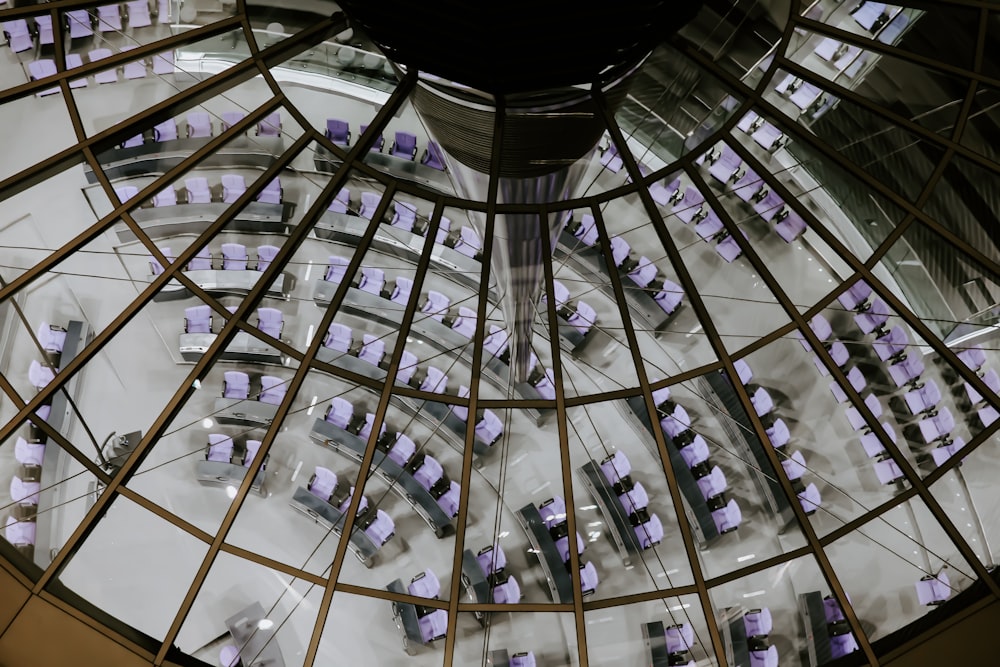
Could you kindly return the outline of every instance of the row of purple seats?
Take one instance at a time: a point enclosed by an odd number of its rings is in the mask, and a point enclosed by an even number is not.
[[[560,496],[554,496],[541,503],[538,507],[539,513],[544,525],[554,541],[555,547],[568,570],[571,562],[571,539],[568,532],[567,508],[564,499]],[[582,593],[585,597],[594,593],[599,583],[599,578],[596,568],[592,562],[585,562],[581,557],[579,569]],[[585,549],[585,543],[577,531],[576,538],[577,555],[582,555]]]
[[[323,343],[326,348],[354,356],[375,366],[379,366],[385,356],[385,342],[379,337],[372,334],[363,334],[361,341],[355,341],[352,328],[334,321],[329,327]]]
[[[333,471],[321,466],[316,466],[306,488],[313,495],[336,508],[342,513],[348,510],[356,489],[352,486],[340,483],[337,476]],[[382,509],[370,507],[367,496],[362,496],[355,514],[356,527],[366,533],[376,546],[380,548],[390,541],[395,534],[395,523],[389,514]]]
[[[618,497],[628,515],[640,548],[645,549],[652,548],[660,543],[664,535],[662,523],[657,514],[648,512],[648,496],[641,483],[633,481],[631,475],[631,465],[626,455],[620,449],[605,459],[600,463],[601,472]]]
[[[417,137],[409,132],[397,131],[395,135],[395,139],[390,148],[390,155],[410,160],[415,160],[417,149]],[[325,136],[334,144],[349,147],[351,138],[350,124],[343,119],[329,118],[326,122]],[[445,167],[440,147],[434,142],[430,141],[421,158],[421,163],[435,169],[444,171]],[[372,146],[371,151],[381,152],[384,145],[384,137],[380,134]],[[368,125],[362,123],[360,127],[362,135],[366,132]]]
[[[253,461],[261,445],[259,440],[247,439],[244,444],[244,453],[234,455],[236,445],[230,436],[217,433],[209,433],[205,456],[206,460],[215,462],[234,463],[249,468]],[[261,467],[261,471],[265,470],[268,456],[267,454]]]
[[[442,466],[433,456],[417,451],[417,446],[411,438],[402,432],[388,431],[387,425],[382,423],[376,442],[376,447],[395,463],[409,472],[419,484],[431,494],[442,509],[451,517],[457,516],[459,503],[460,485],[449,479]],[[340,397],[334,397],[323,419],[335,426],[363,438],[367,438],[373,433],[374,413],[356,414],[352,402]]]
[[[226,371],[224,375],[222,397],[241,401],[250,400],[250,377],[247,373],[240,371]],[[287,391],[287,381],[275,376],[263,375],[260,379],[261,390],[254,397],[258,401],[275,405],[281,404]]]
[[[705,242],[715,242],[715,251],[729,263],[733,261],[741,255],[742,251],[738,244],[725,228],[720,218],[707,204],[702,194],[692,184],[681,190],[679,178],[675,180],[670,187],[675,189],[667,201],[671,206],[671,210],[680,220],[686,224],[694,223],[696,232]]]
[[[832,657],[837,658],[859,650],[859,646],[852,632],[841,607],[838,601],[831,594],[823,598],[824,614],[827,625],[826,628],[829,640]]]
[[[691,471],[711,513],[713,519],[720,534],[728,533],[736,529],[742,521],[742,513],[735,499],[726,500],[725,492],[728,487],[728,482],[722,469],[711,463],[709,449],[706,440],[691,428],[692,419],[684,407],[670,398],[671,394],[669,387],[664,387],[654,391],[652,396],[662,430],[678,450],[682,458]]]
[[[772,152],[786,144],[787,138],[781,130],[753,111],[749,111],[738,123],[737,127],[752,138],[757,144],[767,151]]]
[[[418,626],[423,643],[428,644],[446,636],[448,617],[446,610],[415,604]],[[438,599],[440,594],[440,581],[431,569],[427,569],[413,577],[407,587],[407,591],[410,595],[430,599]]]
[[[491,602],[501,604],[511,604],[519,602],[522,596],[520,587],[513,574],[506,572],[507,559],[499,543],[482,548],[476,556],[476,561],[490,587],[491,597],[487,600],[480,600],[480,602]]]
[[[223,176],[218,195],[214,195],[206,177],[193,177],[185,179],[184,189],[186,202],[190,204],[207,204],[215,201],[225,203],[232,203],[245,191],[246,187],[243,176],[228,174]],[[283,189],[280,182],[280,177],[274,177],[256,197],[257,202],[272,204],[281,204],[283,199]],[[160,207],[178,205],[177,191],[171,187],[167,187],[152,198],[153,207]]]
[[[224,243],[221,248],[220,263],[222,270],[249,270],[249,258],[245,245],[234,243]],[[279,247],[268,245],[257,246],[257,259],[253,270],[261,272],[267,270],[279,251]],[[204,248],[190,260],[185,270],[213,270],[213,254],[206,248]],[[151,275],[157,275],[163,273],[164,267],[154,258],[150,255],[149,264]],[[170,247],[159,247],[161,251],[167,260],[171,262],[175,259]],[[123,192],[119,197],[125,197]]]
[[[97,8],[97,13],[93,15],[86,10],[72,10],[64,13],[61,29],[64,33],[69,33],[70,40],[94,37],[95,27],[99,33],[123,31],[123,20],[133,28],[151,25],[149,9],[146,0],[131,0],[123,7],[119,5],[108,5]],[[2,22],[4,35],[12,52],[19,53],[37,47],[55,44],[53,21],[50,15],[44,14],[32,17],[30,25],[27,19],[18,19]]]
[[[493,410],[480,408],[477,412],[477,421],[474,427],[475,436],[480,441],[490,447],[494,446],[502,436],[504,429],[503,422]],[[468,416],[468,407],[455,405],[450,410],[463,422],[467,422]],[[459,397],[466,398],[470,396],[470,389],[464,385],[460,385],[458,392]]]
[[[185,308],[185,320],[184,329],[185,333],[213,333],[212,328],[213,317],[210,306],[205,305]],[[284,322],[282,312],[276,308],[260,307],[257,311],[257,328],[263,333],[280,340]]]

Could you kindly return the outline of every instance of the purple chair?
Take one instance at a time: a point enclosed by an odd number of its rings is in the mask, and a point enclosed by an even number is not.
[[[281,204],[283,195],[283,190],[280,183],[280,177],[274,177],[257,196],[257,201],[270,204]]]
[[[660,206],[665,206],[669,204],[678,191],[680,186],[680,178],[674,178],[668,185],[664,185],[662,180],[652,183],[649,187],[650,194],[654,201]]]
[[[348,353],[353,345],[353,333],[352,328],[340,323],[334,322],[329,325],[328,331],[323,343],[324,347],[345,353]]]
[[[701,213],[705,200],[701,193],[693,186],[688,186],[685,190],[681,198],[675,201],[672,207],[672,212],[687,225],[696,218],[700,219],[702,217]]]
[[[748,637],[765,636],[771,633],[773,627],[771,614],[768,608],[753,609],[745,613],[743,618],[746,633]]]
[[[152,69],[154,74],[161,76],[172,74],[176,72],[175,61],[175,55],[173,50],[167,50],[152,56]],[[209,134],[206,136],[211,136],[211,127],[209,123]]]
[[[450,306],[450,299],[446,296],[433,290],[428,290],[427,297],[419,310],[437,321],[442,322]]]
[[[385,341],[375,335],[369,334],[363,334],[363,344],[357,357],[377,367],[385,355]]]
[[[868,334],[873,332],[882,333],[881,330],[887,321],[891,313],[887,304],[877,296],[872,301],[868,309],[862,312],[856,314],[854,318],[856,323],[863,333]]]
[[[964,439],[956,437],[952,442],[942,444],[932,450],[931,452],[933,460],[936,466],[941,466],[950,458],[956,454],[965,444]]]
[[[904,359],[891,364],[888,368],[889,373],[896,386],[901,388],[908,385],[913,386],[916,384],[925,369],[922,359],[918,355],[911,354]]]
[[[875,458],[885,453],[885,448],[879,440],[877,434],[873,432],[869,432],[861,435],[860,440],[868,458]],[[893,443],[897,442],[897,437],[894,429],[887,422],[883,422],[879,425]]]
[[[656,546],[661,542],[664,536],[664,531],[661,520],[655,513],[649,514],[649,520],[634,527],[634,531],[639,544],[640,548],[645,550]]]
[[[736,373],[741,384],[745,386],[749,383],[753,376],[752,371],[747,362],[743,359],[740,359],[733,362]]]
[[[567,510],[564,499],[560,496],[555,496],[539,504],[539,514],[546,528],[551,531],[554,527],[562,524],[566,522]]]
[[[569,536],[567,535],[555,541],[555,547],[561,558],[564,563],[568,563],[570,559],[570,545]],[[583,553],[585,546],[581,535],[577,532],[576,537],[577,550],[578,555]]]
[[[724,226],[720,218],[712,209],[708,209],[706,214],[700,221],[695,224],[694,230],[703,240],[708,241],[717,234],[724,230]]]
[[[461,227],[458,239],[453,247],[454,250],[462,254],[471,258],[478,258],[482,250],[482,243],[477,232],[473,228],[466,225]],[[442,221],[446,219],[442,218]]]
[[[618,173],[623,166],[623,160],[618,152],[617,146],[614,144],[610,144],[608,148],[601,154],[600,161],[601,165],[613,173]]]
[[[820,493],[817,487],[814,483],[810,483],[801,491],[796,493],[803,511],[807,515],[811,515],[821,506],[821,500]]]
[[[324,280],[329,282],[340,283],[344,279],[349,264],[349,260],[340,256],[329,256],[329,262],[327,270],[324,276]]]
[[[152,200],[153,207],[173,206],[177,204],[177,197],[176,192],[172,187],[168,186],[155,195]]]
[[[749,651],[749,656],[750,660],[749,667],[778,667],[779,661],[777,647],[772,644],[765,649],[753,649]]]
[[[662,289],[653,297],[656,302],[667,315],[671,314],[681,305],[684,295],[683,289],[677,284],[664,278]]]
[[[374,192],[366,191],[361,194],[361,204],[358,212],[359,216],[371,221],[381,199],[381,195]]]
[[[408,463],[416,453],[416,446],[413,440],[403,433],[397,433],[396,438],[393,443],[389,448],[387,454],[388,458],[397,464],[402,467]]]
[[[868,300],[873,290],[865,281],[860,280],[848,288],[845,292],[838,297],[838,300],[843,307],[848,310],[860,311],[866,308],[868,304]]]
[[[15,474],[12,478],[9,488],[10,498],[12,502],[22,505],[38,505],[41,485],[39,481],[25,481]]]
[[[130,185],[123,185],[114,187],[115,194],[122,203],[126,202],[138,194],[138,187]]]
[[[437,609],[417,619],[422,640],[426,644],[445,637],[446,635],[448,620],[448,612],[443,609]]]
[[[276,339],[280,339],[281,334],[283,327],[283,315],[280,310],[272,308],[257,308],[258,319],[257,328],[263,333]]]
[[[649,500],[647,492],[641,483],[635,482],[631,489],[617,496],[625,510],[630,515],[648,507]]]
[[[929,444],[933,443],[937,440],[946,440],[951,431],[955,428],[955,419],[949,408],[945,407],[939,410],[936,414],[923,419],[918,422],[918,426],[921,434],[925,442]]]
[[[247,440],[245,444],[245,452],[242,463],[244,467],[249,468],[257,454],[262,443],[257,440]],[[265,461],[262,465],[261,470],[266,470],[266,462],[268,457],[265,457]]]
[[[65,343],[66,331],[60,327],[53,327],[43,320],[39,326],[36,335],[38,343],[44,350],[61,354]]]
[[[911,413],[915,416],[925,413],[929,414],[934,412],[938,403],[942,400],[942,394],[938,385],[934,380],[929,380],[923,385],[909,391],[904,394],[904,400]]]
[[[225,132],[231,127],[238,123],[246,117],[245,113],[241,111],[226,111],[221,114],[221,131]]]
[[[405,384],[409,384],[416,372],[420,360],[412,353],[404,349],[401,358],[396,378],[397,382]]]
[[[257,124],[256,131],[257,136],[279,136],[281,132],[282,126],[280,118],[280,112],[275,111],[270,114]]]
[[[209,444],[206,453],[206,460],[219,462],[230,463],[232,457],[234,446],[232,438],[223,434],[211,433],[208,436]]]
[[[680,453],[684,461],[688,468],[692,468],[708,460],[709,456],[709,450],[706,442],[700,434],[695,436],[690,444],[680,448]]]
[[[249,391],[250,379],[247,373],[239,371],[227,371],[224,375],[223,390],[222,394],[224,398],[231,398],[241,400],[246,400],[249,396]]]
[[[831,595],[824,597],[823,602],[824,613],[825,619],[828,624],[831,624],[846,620],[838,600]]]
[[[736,181],[733,186],[733,193],[743,201],[749,203],[753,198],[759,194],[764,186],[763,179],[752,170],[747,167],[743,174]]]
[[[392,287],[389,299],[394,303],[404,306],[408,303],[409,298],[412,291],[413,281],[412,279],[400,276],[392,283]]]
[[[722,470],[718,466],[714,466],[709,474],[703,476],[697,479],[697,485],[702,494],[704,499],[712,498],[724,492],[728,486],[726,477]]]
[[[212,136],[212,125],[210,116],[207,112],[198,111],[187,113],[187,138],[204,138]]]
[[[376,295],[380,295],[385,285],[385,275],[383,269],[372,267],[361,267],[361,277],[357,286],[358,289]]]
[[[31,31],[25,19],[16,19],[11,21],[6,21],[2,23],[3,31],[5,37],[12,52],[19,53],[31,49],[33,46]]]
[[[670,414],[663,417],[660,422],[661,426],[668,437],[675,438],[681,433],[690,429],[691,423],[691,419],[685,408],[679,404],[674,407],[674,411]]]
[[[327,210],[343,214],[347,214],[350,206],[350,190],[347,188],[341,188]]]
[[[447,388],[448,378],[446,374],[435,366],[428,366],[426,376],[419,388],[422,391],[433,393],[445,393]]]
[[[144,143],[143,135],[140,134],[135,136],[128,139],[120,144],[120,148],[128,148],[140,146]],[[154,201],[154,205],[158,205]]]
[[[324,418],[328,422],[342,429],[346,430],[353,419],[354,413],[353,405],[348,401],[340,397],[333,398]]]
[[[57,69],[54,61],[50,59],[43,59],[29,62],[28,66],[31,80],[38,80],[57,74]],[[37,97],[58,93],[61,90],[57,87],[47,88],[36,93]]]
[[[222,177],[223,197],[223,203],[234,203],[246,190],[246,186],[244,176],[239,174],[224,174]]]
[[[734,499],[730,499],[725,507],[715,510],[711,514],[716,527],[720,534],[724,534],[733,531],[737,529],[742,519],[742,514],[738,505]]]
[[[365,414],[365,420],[358,433],[361,438],[366,439],[371,435],[375,419],[375,415],[369,412]],[[385,423],[383,422],[380,427],[378,436],[380,437],[385,433],[387,428]]]
[[[853,634],[847,632],[847,634],[831,636],[829,639],[830,643],[831,654],[833,658],[838,658],[848,654],[859,650],[859,647]]]
[[[380,547],[387,543],[394,535],[394,523],[390,516],[381,509],[376,509],[376,519],[364,528],[364,532],[371,538],[374,543]],[[442,612],[446,614],[443,610],[437,610]],[[447,622],[445,616],[445,626]],[[422,633],[423,629],[421,625]]]
[[[313,474],[307,486],[308,491],[317,497],[324,501],[329,502],[335,491],[338,485],[338,479],[336,474],[332,471],[324,467],[316,466]]]
[[[491,325],[489,333],[483,341],[483,349],[494,357],[500,358],[507,352],[509,335],[505,329],[497,325]]]
[[[431,599],[438,599],[440,594],[441,585],[439,580],[431,569],[426,569],[412,579],[407,588],[407,592],[411,595]]]
[[[397,157],[404,158],[411,161],[416,159],[417,150],[416,139],[415,135],[398,130],[395,134],[395,139],[390,148],[389,154]]]
[[[694,644],[694,630],[690,624],[685,623],[681,624],[668,626],[665,630],[666,647],[669,654],[685,652],[691,649]]]
[[[994,369],[989,369],[981,376],[984,383],[995,393],[1000,393],[1000,377]],[[978,406],[983,403],[985,399],[981,393],[970,384],[967,381],[964,385],[968,398],[973,406]],[[931,384],[931,380],[926,384]]]
[[[507,561],[505,553],[498,543],[481,549],[476,556],[476,560],[485,577],[501,572],[505,568]]]
[[[966,349],[957,353],[957,357],[969,368],[977,373],[986,362],[986,354],[981,345],[977,345]]]
[[[943,569],[936,576],[932,575],[927,575],[923,577],[915,584],[918,596],[919,605],[938,605],[946,601],[951,596],[952,591],[948,575]]]
[[[93,36],[94,32],[91,23],[91,18],[86,10],[75,10],[66,12],[66,20],[67,26],[70,32],[70,38],[75,39]]]
[[[223,270],[238,270],[243,271],[247,270],[248,260],[248,256],[246,248],[243,244],[235,243],[222,243]]]
[[[902,359],[906,354],[906,350],[909,343],[909,338],[902,326],[897,325],[890,328],[887,333],[874,341],[872,346],[879,358],[883,361],[894,361]]]
[[[718,241],[715,247],[716,252],[730,264],[742,254],[742,250],[732,235],[726,235]],[[740,230],[743,234],[746,238],[746,232]]]
[[[852,405],[846,411],[846,417],[854,430],[868,432],[871,430],[867,423],[861,415],[858,409]],[[883,412],[881,404],[875,394],[870,394],[863,399],[864,403],[869,409],[876,419],[880,417]]]
[[[384,136],[380,133],[377,137],[372,146],[370,150],[373,151],[382,152],[384,145]],[[368,126],[367,124],[361,124],[360,129],[362,134],[366,133]]]
[[[603,475],[609,484],[613,486],[620,483],[629,476],[631,469],[631,464],[624,452],[619,449],[612,455],[604,459],[600,465],[600,469]]]
[[[755,212],[767,221],[772,219],[784,208],[785,204],[782,198],[771,189],[767,189],[762,196],[758,193],[759,198],[755,199],[752,205]]]
[[[457,516],[460,504],[460,495],[461,487],[456,481],[449,481],[449,488],[439,497],[435,500],[449,518],[453,518]]]
[[[755,411],[758,416],[763,416],[773,411],[775,406],[773,400],[767,391],[762,387],[758,387],[755,392],[751,395],[750,399]]]
[[[407,202],[400,202],[398,201],[394,203],[394,213],[390,222],[391,226],[413,233],[417,218],[417,210],[414,204]]]
[[[337,145],[348,146],[350,143],[350,137],[351,135],[348,122],[340,119],[327,119],[326,124],[325,136],[333,143]]]
[[[573,236],[581,241],[586,247],[594,247],[598,242],[599,236],[595,221],[592,215],[588,214],[583,214],[579,226],[572,231]]]
[[[976,411],[983,428],[988,427],[1000,417],[1000,413],[994,408],[990,406],[986,406]]]
[[[445,165],[441,151],[438,145],[433,141],[429,141],[427,148],[422,156],[421,163],[435,169],[443,171],[445,170]]]
[[[769,426],[764,430],[773,448],[780,448],[785,446],[790,440],[790,432],[787,425],[782,419],[778,418]]]
[[[431,455],[424,456],[422,464],[413,472],[413,477],[419,485],[429,491],[432,487],[444,477],[444,470],[440,463]]]
[[[152,25],[148,0],[129,0],[125,5],[125,12],[130,28],[144,27]]]
[[[185,333],[211,333],[212,321],[211,308],[205,305],[190,307],[185,309]]]
[[[739,156],[728,144],[724,144],[721,151],[715,159],[711,161],[709,168],[710,175],[721,183],[726,184],[737,176],[742,165],[742,160]]]
[[[797,212],[788,210],[775,226],[775,230],[778,234],[786,243],[790,243],[800,237],[807,229],[807,225],[801,216]]]
[[[880,459],[874,462],[873,466],[877,477],[880,483],[884,485],[894,483],[904,477],[904,475],[897,463],[885,453]]]
[[[187,270],[191,271],[202,270],[212,270],[212,259],[211,254],[207,247],[203,247],[188,263]]]
[[[193,177],[185,180],[185,187],[187,194],[187,203],[211,203],[211,192],[207,178],[201,177]]]
[[[278,247],[270,245],[257,246],[257,261],[255,269],[258,271],[262,272],[268,269],[271,263],[275,258],[279,251]]]
[[[276,405],[280,404],[286,395],[287,389],[287,385],[286,381],[278,377],[265,375],[261,377],[261,381],[262,389],[258,396],[260,402]]]
[[[451,329],[461,334],[467,338],[472,339],[475,334],[477,319],[476,312],[464,306],[460,306],[458,315],[454,320],[452,324]]]
[[[793,481],[802,477],[807,470],[805,462],[804,455],[799,451],[795,451],[789,456],[781,460],[782,468],[790,481]]]
[[[8,516],[5,526],[4,537],[8,542],[16,547],[34,546],[36,538],[36,525],[34,521],[20,521],[12,516]]]
[[[584,564],[581,564],[579,572],[581,581],[581,593],[585,597],[594,593],[599,583],[599,578],[596,568],[592,562],[588,562]]]
[[[867,382],[860,370],[855,366],[847,372],[846,376],[851,386],[860,394],[863,389],[867,386]],[[839,403],[844,403],[849,399],[846,393],[837,382],[830,382],[829,387],[834,396]]]

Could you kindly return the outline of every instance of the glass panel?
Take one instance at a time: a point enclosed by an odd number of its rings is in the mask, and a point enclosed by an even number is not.
[[[321,587],[221,551],[216,557],[177,635],[176,644],[183,651],[207,662],[233,653],[229,646],[234,647],[243,664],[272,661],[291,666],[301,666],[316,622],[316,614],[324,592]]]
[[[996,215],[996,198],[1000,189],[1000,177],[996,172],[985,169],[965,158],[954,156],[945,170],[924,207],[924,211],[949,231],[996,262],[1000,260],[1000,249],[995,234],[989,233]]]
[[[713,665],[717,664],[707,626],[707,622],[697,595],[687,595],[585,612],[589,664],[603,666],[627,664],[652,664],[656,658],[665,658],[670,653],[676,653],[686,661],[693,660],[699,665]]]
[[[454,664],[471,665],[503,665],[517,657],[529,664],[532,658],[539,664],[556,667],[571,667],[579,664],[579,651],[576,638],[576,627],[573,615],[564,613],[516,612],[489,615],[485,632],[476,632],[473,621],[478,619],[478,614],[462,611],[457,620],[458,635],[455,647]]]
[[[78,594],[118,619],[156,638],[162,638],[169,628],[188,588],[208,549],[207,545],[123,496],[117,496],[108,511],[59,574],[60,581]],[[138,599],[155,600],[157,604],[135,604]],[[141,525],[143,530],[134,530]]]

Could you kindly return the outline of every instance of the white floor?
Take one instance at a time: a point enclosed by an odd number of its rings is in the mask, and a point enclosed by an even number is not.
[[[602,579],[594,600],[693,584],[662,467],[651,437],[628,417],[625,401],[607,401],[567,410],[571,469],[623,450],[667,530],[664,541],[626,569],[607,535],[608,526],[578,479],[563,480],[555,417],[538,427],[521,409],[504,410],[506,436],[472,474],[464,550],[500,542],[528,603],[551,602],[544,575],[513,512],[528,503],[538,504],[571,486],[578,529],[587,543],[582,557],[596,565]],[[124,498],[118,498],[60,577],[69,587],[125,622],[159,639],[167,631],[208,546]],[[308,431],[335,395],[374,410],[379,394],[319,371],[310,371],[270,451],[266,497],[248,496],[226,538],[227,543],[325,577],[338,539],[288,506],[292,494],[320,464],[353,481],[358,465],[310,441]],[[790,447],[802,451],[825,503],[811,523],[821,536],[892,497],[893,488],[880,485],[810,353],[788,337],[746,356],[757,384],[770,390],[794,437]],[[185,309],[199,303],[190,299],[148,303],[83,370],[74,398],[80,414],[64,434],[89,457],[94,453],[83,423],[100,443],[109,432],[147,431],[191,371],[176,349]],[[914,500],[828,547],[831,562],[873,638],[883,636],[927,612],[917,604],[914,581],[948,563],[951,585],[960,591],[974,575],[920,501]],[[223,487],[200,486],[192,476],[210,432],[260,437],[264,431],[216,424],[211,415],[227,369],[292,378],[297,364],[280,367],[219,362],[210,369],[127,486],[203,531],[214,535],[232,502]],[[178,636],[177,646],[212,663],[222,642],[227,617],[256,601],[267,610],[287,665],[301,665],[315,623],[323,589],[226,553],[218,555]],[[145,289],[148,253],[137,243],[121,243],[109,229],[17,298],[29,326],[83,319],[100,333]],[[722,420],[695,380],[673,386],[674,399],[689,411],[744,514],[743,525],[697,553],[703,577],[717,577],[803,546],[806,540],[794,526],[781,533],[752,482],[753,468],[730,444]],[[0,215],[0,273],[8,282],[111,211],[111,206],[76,166],[6,201]],[[745,257],[728,265],[667,207],[661,213],[730,354],[789,321]],[[404,501],[373,477],[363,492],[396,521],[396,535],[367,570],[348,553],[339,579],[376,590],[430,568],[442,581],[441,599],[464,594],[450,589],[455,537],[437,538]],[[567,396],[585,396],[639,384],[618,309],[602,287],[608,277],[588,274],[569,261],[555,264],[555,276],[599,313],[598,331],[577,356],[562,355]],[[655,620],[692,623],[698,638],[692,653],[699,665],[713,664],[705,616],[696,595],[587,611],[584,622],[590,665],[647,665],[640,624]],[[320,663],[440,665],[442,647],[423,648],[413,658],[403,655],[388,602],[339,592],[334,597],[318,653]],[[712,613],[766,606],[772,610],[782,665],[801,665],[806,631],[796,610],[798,593],[828,588],[813,557],[804,557],[711,589]],[[486,652],[531,650],[546,667],[580,664],[572,614],[513,612],[494,615],[487,633],[467,611],[457,621],[455,664],[484,664]],[[843,277],[843,268],[811,234],[788,246],[736,198],[723,196],[723,203],[800,308],[811,307]],[[985,563],[994,561],[983,539],[995,538],[1000,503],[993,487],[995,438],[931,488]],[[0,170],[3,178],[74,143],[60,94],[0,107],[0,127],[21,123]],[[305,351],[324,315],[311,298],[330,254],[351,255],[351,247],[309,237],[288,265],[289,300],[265,299],[286,315],[282,340]],[[688,302],[659,334],[635,322],[645,372],[652,382],[717,360]],[[120,82],[76,91],[87,131],[101,131],[187,84],[175,79]],[[636,195],[607,204],[603,213],[610,234],[621,234],[671,280],[678,281]],[[333,115],[349,120],[355,139],[376,110],[370,102],[284,84],[287,96],[319,130]],[[463,455],[452,439],[434,433],[394,398],[385,421],[431,452],[454,480],[460,476]],[[76,464],[54,491],[62,503],[54,513],[53,543],[61,544],[86,514],[91,476]],[[36,353],[30,331],[7,309],[11,329],[3,373],[24,399],[33,394],[26,366]],[[328,182],[305,153],[282,176],[286,199],[297,203],[296,221]],[[255,109],[272,95],[257,78],[201,106],[215,115],[233,108]],[[420,357],[447,370],[452,394],[472,376],[462,354],[426,352]],[[897,393],[883,386],[875,390],[913,463],[924,449],[906,439]],[[458,304],[475,307],[479,295],[439,270],[425,281]],[[863,338],[836,302],[825,313],[836,331],[862,354]],[[363,261],[392,275],[414,275],[413,262],[371,250]],[[229,229],[208,245],[215,254],[225,241],[281,245],[285,236],[243,234]],[[585,177],[593,194],[621,184],[625,173],[611,174],[594,161]],[[391,349],[395,330],[345,313],[336,320],[384,338]],[[416,130],[422,147],[428,139],[409,106],[388,128]],[[13,436],[0,449],[4,482],[16,473]],[[538,322],[534,344],[543,364],[552,360],[546,325]],[[8,49],[0,50],[0,82],[19,84]],[[177,254],[195,240],[191,236],[156,240]],[[286,145],[301,133],[287,112],[282,114]],[[351,179],[353,205],[373,184]],[[0,402],[0,421],[7,423],[17,412],[10,400]],[[949,374],[927,357],[928,372],[944,384]],[[483,384],[481,398],[506,398],[508,392]],[[205,168],[193,172],[217,182],[226,169]],[[965,403],[948,395],[948,405],[964,416]],[[962,421],[959,433],[966,439],[979,429]],[[987,531],[976,530],[972,500]],[[422,216],[431,211],[430,202],[415,202]],[[993,351],[987,366],[1000,367]],[[445,211],[456,222],[463,212]]]

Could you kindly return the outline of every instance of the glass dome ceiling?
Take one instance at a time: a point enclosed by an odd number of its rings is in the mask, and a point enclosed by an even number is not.
[[[133,2],[104,5],[69,0],[38,5],[8,2],[3,10],[0,191],[0,289],[4,559],[47,593],[128,637],[128,646],[159,664],[220,664],[220,654],[277,664],[524,665],[821,665],[847,653],[872,664],[899,642],[898,631],[942,614],[976,591],[998,594],[991,546],[1000,531],[997,459],[1000,165],[996,161],[998,67],[984,47],[1000,38],[1000,20],[990,3],[779,3],[710,3],[679,35],[650,54],[621,107],[605,113],[606,137],[580,164],[583,182],[575,198],[528,205],[460,196],[461,168],[438,151],[410,100],[421,79],[397,71],[327,2],[274,8],[255,2]],[[545,266],[526,383],[511,379],[502,280],[491,267],[496,220],[512,214],[559,219],[563,228]]]

